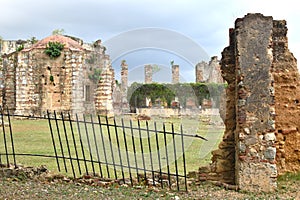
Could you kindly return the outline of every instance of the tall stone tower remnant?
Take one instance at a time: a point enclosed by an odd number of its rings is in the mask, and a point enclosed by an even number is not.
[[[222,52],[221,68],[223,78],[227,81],[226,100],[225,133],[218,149],[212,152],[212,162],[209,166],[200,168],[200,175],[203,179],[218,180],[227,183],[237,185],[241,190],[256,191],[273,191],[277,186],[277,175],[282,172],[300,170],[300,157],[298,141],[300,141],[299,103],[300,93],[300,80],[296,60],[288,49],[286,33],[287,33],[286,22],[282,20],[274,20],[261,14],[249,14],[236,20],[234,29],[229,29],[230,43]]]
[[[174,84],[179,83],[180,79],[179,72],[179,65],[174,65],[173,63],[172,68],[172,84]]]
[[[152,65],[148,64],[147,66],[146,64],[144,68],[145,72],[145,83],[148,84],[152,83],[153,68]]]

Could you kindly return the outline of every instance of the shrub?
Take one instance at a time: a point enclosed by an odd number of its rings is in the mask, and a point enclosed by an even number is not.
[[[48,42],[47,46],[46,47],[45,53],[51,58],[56,58],[60,56],[61,54],[62,49],[63,51],[64,46],[65,45],[59,42]]]

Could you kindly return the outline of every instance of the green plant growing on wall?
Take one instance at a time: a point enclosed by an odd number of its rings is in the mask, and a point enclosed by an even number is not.
[[[31,42],[29,43],[34,44],[38,42],[39,41],[35,38],[37,37],[32,37],[26,41]]]
[[[100,79],[101,81],[101,76],[102,70],[98,68],[93,68],[95,69],[91,70],[93,72],[89,74],[88,77],[88,78],[94,82],[95,83],[97,83]]]
[[[23,50],[24,48],[24,44],[22,44],[18,46],[16,50],[17,51],[19,52]]]
[[[54,78],[53,75],[50,75],[50,78],[49,78],[51,82],[54,82]]]
[[[62,49],[63,51],[64,46],[65,45],[59,42],[48,42],[48,43],[44,52],[51,58],[56,58],[60,56],[61,54]]]

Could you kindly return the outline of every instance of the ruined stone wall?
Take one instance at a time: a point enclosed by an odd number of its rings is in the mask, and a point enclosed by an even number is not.
[[[172,84],[174,84],[179,83],[180,79],[179,72],[179,65],[172,65]]]
[[[236,161],[235,165],[236,173],[236,183],[241,189],[254,191],[261,190],[271,191],[276,188],[277,171],[275,161],[276,149],[274,145],[275,141],[275,115],[274,98],[273,77],[271,73],[272,69],[272,35],[273,21],[272,17],[265,17],[259,14],[250,14],[241,19],[236,21],[235,28],[235,35],[236,39],[235,43],[236,65],[236,128],[235,132],[236,156]]]
[[[299,107],[299,75],[295,59],[288,49],[286,34],[287,30],[285,21],[277,21],[270,17],[266,17],[260,14],[248,14],[244,18],[235,20],[235,29],[230,29],[230,45],[223,50],[221,63],[222,75],[228,84],[226,91],[226,110],[223,114],[226,127],[223,139],[218,149],[212,152],[212,163],[208,166],[200,168],[200,180],[218,180],[226,183],[235,184],[242,190],[259,191],[271,191],[275,189],[278,172],[291,171],[299,171],[300,167],[299,140],[300,142],[299,123],[300,112]]]
[[[152,65],[145,65],[144,69],[145,71],[145,84],[149,84],[152,83],[153,69]]]
[[[233,29],[230,29],[230,45],[223,50],[221,63],[222,75],[226,81],[228,85],[226,88],[226,103],[225,110],[223,110],[224,116],[224,122],[226,125],[224,135],[218,149],[212,152],[212,162],[209,166],[201,167],[199,170],[200,174],[199,175],[200,180],[206,180],[219,181],[230,184],[235,184],[235,143],[234,132],[236,128],[236,113],[235,102],[236,90],[235,79],[236,81],[235,72],[235,58],[234,33]]]
[[[3,59],[3,66],[2,70],[3,80],[3,88],[1,88],[2,96],[2,105],[4,105],[8,108],[14,110],[15,110],[16,102],[16,98],[15,100],[16,94],[16,84],[15,86],[16,78],[17,56],[18,55],[11,54],[10,55],[4,56]]]
[[[104,68],[102,73],[101,78],[98,83],[97,86],[95,97],[95,105],[97,114],[112,116],[114,115],[113,110],[113,101],[112,96],[114,85],[113,86],[114,78],[114,71],[111,66],[110,62],[108,62],[104,65],[107,66]],[[109,61],[108,58],[107,61]]]
[[[221,61],[219,61],[217,56],[213,56],[211,59],[210,63],[209,61],[209,66],[210,70],[207,82],[210,83],[222,83],[223,81],[223,79],[221,75],[220,62]]]
[[[288,48],[288,43],[286,21],[273,21],[273,38],[272,36],[273,44],[273,70],[275,94],[275,100],[276,120],[275,124],[276,128],[276,145],[277,151],[276,158],[278,171],[281,173],[288,171],[294,172],[300,170],[300,104],[300,80],[297,66],[297,62],[293,55]]]
[[[7,106],[12,109],[18,114],[31,115],[45,115],[47,110],[61,112],[69,112],[70,114],[81,113],[94,113],[96,109],[95,104],[97,85],[102,75],[101,70],[108,67],[110,71],[110,92],[114,84],[114,74],[111,67],[109,57],[105,55],[103,46],[99,43],[90,46],[89,50],[85,49],[75,41],[65,36],[53,35],[42,40],[29,48],[11,53],[3,57],[3,68],[4,88],[2,92],[3,105]],[[62,43],[66,46],[62,51],[60,56],[56,58],[51,58],[44,52],[48,41],[57,41]]]
[[[197,64],[195,68],[196,83],[200,82],[217,83],[223,83],[223,79],[221,75],[220,65],[220,61],[218,60],[217,56],[213,56],[209,62],[210,63],[207,63],[203,61]]]
[[[205,67],[207,64],[207,63],[203,61],[199,63],[198,63],[195,68],[196,83],[203,82],[205,81],[204,74]]]

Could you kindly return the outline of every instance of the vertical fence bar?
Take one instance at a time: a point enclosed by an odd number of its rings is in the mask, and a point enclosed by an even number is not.
[[[74,131],[73,127],[70,113],[68,113],[68,115],[69,123],[72,135],[73,142],[75,153],[77,163],[78,167],[79,174],[81,175],[81,169],[79,159],[77,148],[76,140],[75,138]]]
[[[122,159],[121,151],[120,150],[120,146],[118,132],[115,117],[113,121],[114,121],[115,132],[117,144],[118,152],[120,160],[121,172],[123,181],[125,182],[124,173]]]
[[[69,141],[66,128],[64,116],[62,112],[61,111],[61,115],[63,126],[63,128],[65,136],[67,148],[69,156],[69,158],[70,162],[73,175],[74,178],[76,178],[75,172],[73,164],[73,162],[70,149]]]
[[[106,122],[108,134],[110,147],[112,159],[114,171],[115,177],[116,180],[117,178],[117,173],[116,169],[115,162],[114,154],[112,146],[112,142],[110,130],[108,119],[107,115],[106,117]]]
[[[172,122],[172,136],[173,142],[174,154],[175,164],[175,168],[176,180],[177,190],[179,190],[179,182],[178,167],[177,159],[176,150],[175,140],[174,129],[174,125]]]
[[[126,135],[125,131],[124,122],[123,118],[121,119],[123,134],[125,147],[127,162],[129,173],[131,185],[133,186],[133,182],[131,170],[130,161],[128,150]]]
[[[187,191],[187,181],[186,168],[185,153],[184,144],[183,129],[182,124],[180,127],[181,136],[182,144],[183,159],[184,173],[185,190]]]
[[[52,127],[51,122],[50,114],[48,110],[47,109],[47,114],[49,127],[52,141],[53,146],[56,160],[57,165],[59,173],[61,171],[59,162],[57,153],[55,140]]]
[[[142,155],[142,159],[144,174],[145,179],[147,178],[146,175],[146,169],[145,162],[144,153],[143,144],[142,137],[141,133],[140,120],[138,120],[139,137],[140,141],[140,146]]]
[[[58,136],[61,150],[63,162],[64,163],[65,171],[68,172],[66,163],[65,159],[64,152],[62,144],[62,142],[60,134],[58,122],[55,110],[54,113],[54,117],[56,125],[57,131]]]
[[[107,158],[105,145],[104,140],[102,126],[102,124],[100,116],[98,114],[98,121],[99,125],[100,133],[102,144],[104,156],[106,167],[108,178],[110,178],[110,174],[108,165],[108,161]]]
[[[91,117],[91,121],[93,134],[95,146],[97,158],[98,159],[98,163],[100,172],[100,177],[103,177],[102,169],[101,164],[99,153],[98,148],[97,139],[95,131],[94,123],[92,114],[89,116]]]
[[[95,175],[95,170],[93,158],[92,151],[90,143],[89,134],[87,127],[87,125],[85,115],[83,115],[83,119],[84,123],[85,131],[87,139],[89,152],[92,166],[93,175]]]
[[[9,110],[7,107],[8,120],[9,126],[10,137],[12,146],[13,159],[15,167],[16,167],[16,161],[15,152],[14,143],[12,129]]]
[[[132,124],[132,120],[130,120],[130,125],[131,135],[133,147],[134,155],[134,157],[136,172],[138,180],[139,181],[140,181],[138,173],[139,172],[138,167],[136,152],[135,141],[134,137]]]
[[[76,116],[76,119],[78,131],[80,142],[82,154],[85,168],[86,174],[89,174],[86,160],[85,153],[83,145],[82,137],[79,121],[77,113],[75,116]]]
[[[153,185],[155,185],[155,180],[154,176],[153,163],[152,157],[151,144],[150,135],[149,130],[148,121],[146,121],[146,127],[147,131],[148,143],[149,151],[150,159],[151,171],[152,175]]]
[[[166,155],[167,170],[168,176],[168,180],[169,186],[171,189],[171,185],[170,172],[169,162],[168,153],[167,143],[166,132],[165,123],[163,123],[163,128],[164,140]]]
[[[2,111],[1,119],[2,123],[3,134],[4,144],[6,159],[7,165],[9,165],[9,161],[8,150],[7,145],[6,134],[4,120],[4,110],[0,110]]]
[[[158,135],[156,122],[154,122],[155,133],[156,139],[157,154],[158,158],[159,168],[159,176],[160,174],[159,179],[161,184],[161,188],[163,188],[162,175],[161,162],[160,151],[159,144]]]

